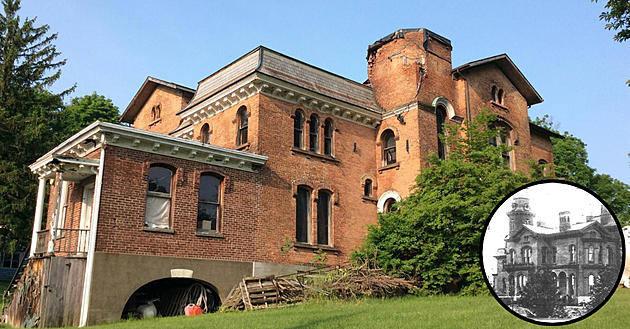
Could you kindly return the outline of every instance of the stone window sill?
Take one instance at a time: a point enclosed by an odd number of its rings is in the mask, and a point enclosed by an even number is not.
[[[362,198],[365,201],[370,202],[375,204],[379,201],[375,198],[370,196],[367,196],[363,195]]]
[[[394,168],[398,170],[400,166],[400,164],[399,162],[395,162],[395,163],[387,165],[384,166],[378,169],[379,173],[380,173],[387,170],[394,169]]]
[[[174,230],[170,229],[158,228],[147,227],[143,227],[142,230],[146,232],[158,233],[171,234],[171,235],[175,234]]]
[[[236,150],[242,151],[244,150],[248,150],[250,146],[250,142],[246,143],[236,147]]]
[[[333,157],[332,156],[324,155],[317,153],[309,151],[294,147],[292,147],[291,150],[292,154],[296,154],[295,153],[303,155],[309,158],[311,157],[322,160],[322,162],[330,162],[335,164],[339,164],[340,161]]]
[[[495,107],[499,109],[509,113],[510,112],[508,108],[505,106],[494,101],[491,101],[491,104]]]
[[[331,246],[325,245],[314,245],[305,243],[295,242],[293,246],[297,249],[304,249],[313,251],[313,252],[321,249],[322,251],[327,252],[339,253],[339,249]]]
[[[161,122],[161,118],[159,118],[149,123],[148,125],[151,126],[155,125]]]
[[[221,233],[216,231],[206,232],[201,231],[197,231],[196,234],[196,236],[200,237],[217,238],[223,239],[226,237]]]

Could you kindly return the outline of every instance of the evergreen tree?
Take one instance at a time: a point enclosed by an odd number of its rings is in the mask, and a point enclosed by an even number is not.
[[[537,317],[548,318],[554,315],[564,314],[564,306],[560,298],[561,296],[557,288],[557,284],[551,271],[545,269],[528,275],[527,284],[522,288],[520,297],[517,301],[517,305],[524,307],[534,313]]]
[[[63,106],[62,96],[72,91],[73,87],[57,95],[46,90],[60,77],[60,68],[65,64],[65,60],[58,60],[59,53],[53,43],[58,35],[49,33],[49,25],[36,26],[35,19],[21,19],[17,13],[20,8],[20,2],[16,0],[2,0],[4,12],[0,16],[0,141],[0,219],[0,234],[4,235],[3,249],[14,249],[18,245],[24,245],[30,234],[36,191],[36,181],[27,167],[54,145],[52,122]]]
[[[421,283],[420,292],[430,294],[460,291],[465,294],[487,292],[479,263],[479,248],[485,222],[495,206],[510,192],[529,181],[525,174],[511,171],[503,161],[502,153],[511,150],[506,146],[494,146],[489,143],[489,139],[498,137],[501,131],[488,126],[497,118],[485,109],[463,128],[452,125],[445,125],[446,135],[445,141],[449,148],[446,159],[441,160],[433,153],[429,159],[431,165],[423,170],[417,178],[410,196],[395,205],[393,211],[379,216],[378,225],[370,227],[365,244],[353,256],[356,261],[366,262],[370,260],[391,273],[417,278]]]

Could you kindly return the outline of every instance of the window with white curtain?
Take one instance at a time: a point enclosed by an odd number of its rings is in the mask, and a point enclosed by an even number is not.
[[[173,170],[164,165],[158,164],[154,164],[150,167],[146,201],[145,226],[152,228],[159,228],[166,229],[170,227],[171,192],[171,188],[173,175]]]

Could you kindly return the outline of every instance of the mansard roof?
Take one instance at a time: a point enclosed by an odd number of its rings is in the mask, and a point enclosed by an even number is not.
[[[184,113],[216,94],[255,73],[259,73],[305,89],[375,113],[382,113],[381,109],[376,102],[371,87],[330,72],[267,48],[263,46],[259,46],[211,75],[200,81],[195,95],[188,105],[176,114]]]
[[[525,98],[528,106],[543,102],[542,98],[523,74],[509,57],[506,53],[470,62],[462,65],[452,70],[453,74],[458,74],[474,68],[489,65],[496,65],[506,76],[510,81]]]
[[[196,93],[194,89],[171,82],[169,82],[149,76],[148,76],[127,107],[121,116],[120,120],[121,122],[132,123],[142,107],[153,92],[159,85],[167,87],[172,89],[181,91],[191,97]]]

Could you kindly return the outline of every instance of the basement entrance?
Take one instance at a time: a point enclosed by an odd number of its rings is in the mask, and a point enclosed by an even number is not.
[[[184,278],[167,278],[150,282],[141,287],[130,296],[123,310],[121,317],[122,319],[158,316],[166,317],[184,315],[184,309],[189,304],[195,304],[199,303],[201,308],[207,313],[214,312],[220,307],[220,300],[216,288],[205,282],[197,280]]]

